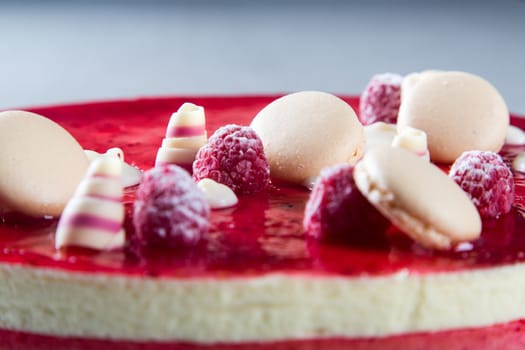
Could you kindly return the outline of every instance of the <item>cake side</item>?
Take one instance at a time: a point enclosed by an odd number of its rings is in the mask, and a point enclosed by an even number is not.
[[[15,265],[0,265],[0,328],[66,336],[136,340],[189,341],[209,343],[224,342],[266,341],[288,339],[344,337],[370,337],[471,327],[480,327],[516,320],[525,315],[525,297],[521,291],[525,289],[525,262],[513,265],[469,271],[426,275],[414,274],[404,271],[387,276],[371,277],[313,277],[308,275],[275,273],[253,278],[162,279],[77,273]]]

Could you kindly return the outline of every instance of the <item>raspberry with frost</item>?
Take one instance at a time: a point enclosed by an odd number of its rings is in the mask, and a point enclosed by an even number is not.
[[[230,124],[219,128],[209,139],[206,145],[199,150],[193,165],[193,176],[196,181],[207,178],[223,184],[229,187],[237,194],[250,194],[259,192],[265,190],[269,182],[269,167],[268,163],[261,140],[252,128],[244,126]]]
[[[344,241],[354,243],[376,243],[384,239],[384,231],[391,224],[359,191],[353,179],[353,166],[346,164],[342,164],[323,169],[314,187],[306,205],[303,226],[308,236],[316,239],[332,241]]]
[[[401,85],[403,77],[397,74],[385,73],[373,76],[361,95],[359,107],[359,119],[363,125],[366,125],[378,122],[383,122],[392,124],[396,123],[401,100]]]
[[[462,154],[453,164],[450,170],[449,175],[469,196],[477,208],[482,217],[498,217],[509,212],[514,201],[514,182],[512,173],[510,169],[499,155],[493,152],[485,151],[467,151]]]
[[[194,246],[207,234],[210,223],[210,207],[203,193],[197,186],[186,171],[175,165],[163,165],[145,172],[136,194],[136,200],[134,204],[133,223],[136,234],[136,238],[142,245],[154,246],[185,247]]]

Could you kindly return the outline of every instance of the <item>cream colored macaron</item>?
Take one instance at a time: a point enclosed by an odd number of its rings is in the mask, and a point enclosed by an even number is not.
[[[364,196],[382,213],[387,217],[400,229],[423,246],[438,249],[449,249],[457,244],[477,239],[481,233],[481,220],[477,210],[464,191],[449,177],[439,168],[411,152],[400,148],[386,147],[377,147],[367,152],[361,161],[357,163],[354,169],[354,178],[357,186]]]
[[[317,177],[321,169],[327,166],[345,162],[354,163],[360,158],[364,150],[364,130],[351,106],[336,96],[327,93],[314,91],[305,91],[287,95],[274,101],[261,110],[253,120],[251,126],[262,140],[265,152],[269,162],[271,179],[300,184],[308,183],[312,178]]]
[[[399,131],[408,126],[422,130],[427,133],[430,157],[433,162],[444,163],[451,163],[465,151],[474,150],[499,151],[504,143],[509,123],[509,113],[503,98],[493,86],[481,77],[468,73],[456,71],[428,71],[407,75],[403,81],[401,103],[397,124]]]
[[[3,212],[17,212],[36,217],[60,215],[65,205],[72,195],[88,167],[88,159],[78,142],[64,129],[53,121],[33,113],[22,111],[7,111],[0,113],[0,207]]]

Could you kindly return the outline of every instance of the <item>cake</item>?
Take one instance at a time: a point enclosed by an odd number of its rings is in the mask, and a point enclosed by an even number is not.
[[[55,250],[56,219],[5,215],[0,230],[0,340],[6,348],[26,349],[143,349],[403,349],[522,348],[525,344],[524,326],[525,312],[525,224],[522,212],[525,205],[523,175],[515,172],[516,200],[511,212],[499,218],[483,219],[481,238],[454,250],[433,250],[419,245],[393,227],[387,244],[371,242],[363,245],[312,242],[304,238],[302,222],[309,191],[303,187],[285,184],[270,185],[266,191],[239,197],[236,206],[211,212],[211,228],[205,242],[190,250],[154,249],[135,250],[132,245],[120,250],[100,251],[74,247]],[[84,148],[102,152],[116,146],[121,147],[128,162],[142,170],[153,168],[160,141],[165,137],[166,117],[190,99],[183,97],[94,103],[30,109],[64,126]],[[280,96],[254,96],[250,97],[195,97],[190,101],[206,109],[208,135],[227,123],[249,125],[256,114]],[[126,235],[133,235],[132,215],[136,186],[124,190]],[[509,164],[525,146],[505,146],[501,153]],[[345,100],[357,111],[359,98],[346,96]],[[513,116],[511,124],[524,129],[525,122]]]

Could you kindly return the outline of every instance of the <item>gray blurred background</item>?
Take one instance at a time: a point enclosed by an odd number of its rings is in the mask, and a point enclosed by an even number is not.
[[[178,94],[244,94],[286,92],[314,89],[343,94],[359,94],[373,73],[385,72],[407,73],[431,68],[464,70],[483,76],[499,89],[513,112],[525,115],[525,0],[479,1],[419,1],[415,0],[325,1],[274,0],[266,1],[231,0],[227,1],[0,1],[0,109],[80,101]]]

